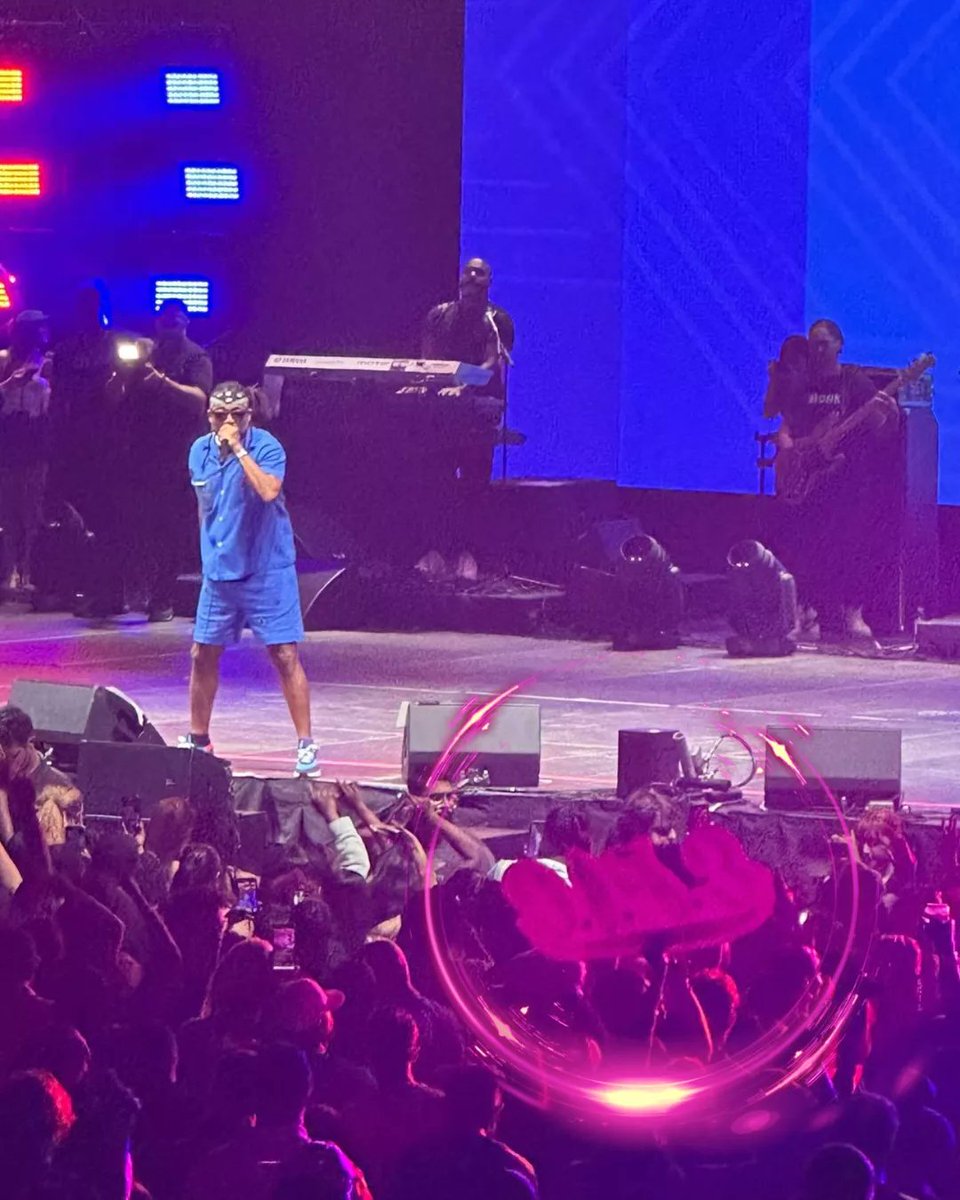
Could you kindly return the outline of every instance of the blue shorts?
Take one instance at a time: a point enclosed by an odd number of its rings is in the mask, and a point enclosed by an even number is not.
[[[244,627],[249,627],[258,641],[265,645],[289,644],[305,640],[296,569],[292,566],[260,573],[241,580],[218,581],[203,578],[195,621],[194,642],[206,645],[226,645],[239,641]]]

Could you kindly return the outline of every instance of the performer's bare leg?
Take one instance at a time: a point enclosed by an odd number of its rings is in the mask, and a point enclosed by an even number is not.
[[[189,685],[190,720],[190,734],[202,737],[208,737],[212,711],[219,681],[219,663],[223,650],[223,646],[194,643],[191,652],[191,669]]]
[[[279,675],[282,689],[298,738],[302,740],[311,740],[311,722],[309,684],[299,656],[298,648],[296,643],[269,645],[267,649]]]

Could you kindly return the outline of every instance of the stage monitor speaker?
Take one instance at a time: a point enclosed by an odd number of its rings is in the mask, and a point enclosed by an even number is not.
[[[36,741],[51,748],[55,765],[65,770],[74,771],[77,765],[77,746],[82,741],[163,745],[163,738],[131,699],[115,688],[24,679],[17,679],[12,686],[8,703],[25,711],[33,722]]]
[[[462,751],[454,755],[446,776],[459,781],[476,779],[495,787],[536,787],[539,783],[541,746],[540,705],[517,703],[503,705],[491,717],[488,726],[464,743]],[[435,765],[458,727],[462,706],[457,704],[416,701],[407,706],[403,743],[402,768],[407,787],[418,789]]]
[[[681,778],[693,775],[692,762],[684,733],[675,730],[639,729],[635,730],[620,730],[618,737],[618,769],[617,794],[619,798],[626,799],[637,790],[655,783],[673,785]]]
[[[189,799],[198,809],[224,805],[232,810],[230,769],[226,761],[200,750],[159,745],[125,744],[85,741],[78,745],[77,784],[84,796],[84,811],[90,815],[120,816],[125,801],[137,801],[141,817],[150,818],[160,800],[174,796]]]
[[[871,801],[889,803],[898,809],[901,796],[901,730],[812,726],[802,734],[794,727],[771,726],[766,729],[766,748],[764,770],[764,798],[767,809],[786,811],[833,811],[833,807],[821,784],[822,780],[847,812],[861,810]],[[793,762],[803,779],[799,778],[785,758]]]

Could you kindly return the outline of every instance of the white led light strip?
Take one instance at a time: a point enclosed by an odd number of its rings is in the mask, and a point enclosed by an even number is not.
[[[154,305],[157,310],[165,299],[182,299],[189,313],[205,314],[209,312],[210,296],[210,282],[205,280],[156,280],[154,290]]]
[[[240,199],[239,174],[237,167],[185,166],[184,173],[185,194],[188,199],[235,200]]]
[[[220,75],[214,72],[167,72],[165,76],[166,94],[167,103],[171,105],[217,105],[221,104]]]

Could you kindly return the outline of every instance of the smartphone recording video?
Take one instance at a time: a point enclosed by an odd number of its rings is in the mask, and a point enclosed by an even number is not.
[[[250,916],[256,915],[260,909],[256,879],[243,878],[236,881],[238,899],[235,907],[237,912]]]
[[[544,828],[544,821],[540,820],[531,821],[529,829],[524,853],[526,858],[538,858],[540,851]]]
[[[291,927],[278,927],[273,930],[273,957],[272,961],[273,969],[277,971],[293,972],[296,968],[295,955],[295,930]]]
[[[141,801],[139,797],[122,797],[121,802],[121,826],[124,832],[132,837],[139,838],[144,832],[143,819],[141,813]]]

